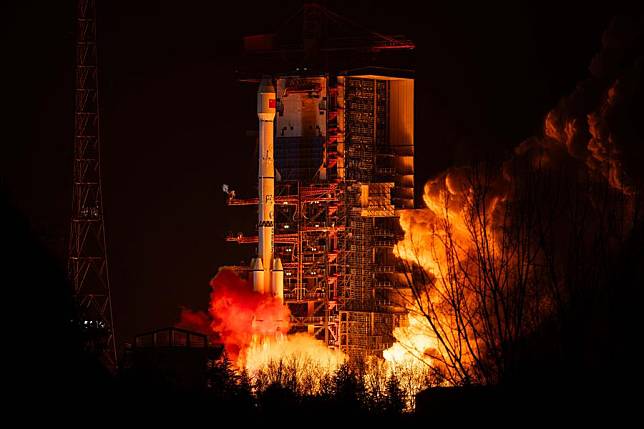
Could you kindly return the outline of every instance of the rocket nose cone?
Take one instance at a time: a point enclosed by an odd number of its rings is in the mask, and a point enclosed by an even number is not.
[[[259,258],[253,258],[251,262],[251,270],[254,271],[263,271],[264,269],[262,261],[262,258],[258,257]]]
[[[272,80],[269,76],[264,76],[260,84],[258,92],[263,93],[274,93],[275,89],[273,85]]]

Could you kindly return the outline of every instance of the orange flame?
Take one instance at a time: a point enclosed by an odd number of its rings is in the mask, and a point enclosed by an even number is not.
[[[390,365],[412,367],[419,372],[428,366],[437,369],[450,360],[447,352],[439,340],[436,326],[432,327],[428,319],[434,316],[428,316],[419,311],[431,302],[438,310],[436,324],[443,330],[442,335],[451,336],[450,330],[457,330],[449,313],[449,305],[444,304],[450,294],[450,283],[454,274],[449,271],[449,258],[457,257],[464,261],[468,260],[473,232],[488,234],[491,239],[490,243],[494,246],[493,227],[485,227],[486,231],[473,231],[466,217],[466,208],[471,202],[474,191],[468,183],[469,170],[464,169],[453,169],[437,178],[427,182],[424,189],[424,202],[427,208],[400,211],[400,224],[405,232],[404,238],[395,247],[394,252],[397,256],[410,263],[421,267],[434,278],[431,289],[427,289],[427,295],[419,296],[407,302],[408,322],[393,331],[396,341],[390,348],[384,351],[383,356]],[[489,197],[485,203],[487,212],[492,218],[503,195],[494,195]],[[463,363],[470,364],[473,358],[466,353],[461,359]]]
[[[346,357],[343,353],[329,348],[322,342],[305,333],[299,333],[292,335],[282,335],[270,337],[254,336],[253,340],[246,352],[246,358],[245,367],[249,372],[254,373],[267,367],[272,363],[280,362],[303,365],[312,366],[319,370],[323,370],[327,373],[332,373],[343,363]]]
[[[287,333],[289,328],[290,314],[288,307],[282,305],[279,299],[253,291],[251,282],[242,279],[233,272],[225,269],[219,272],[211,282],[212,291],[209,311],[212,318],[211,329],[220,335],[221,339],[230,358],[241,367],[245,366],[246,352],[253,342],[255,337],[270,337]]]
[[[323,343],[306,334],[287,335],[290,323],[290,311],[279,299],[253,291],[251,282],[243,279],[230,270],[222,269],[211,281],[211,295],[209,314],[183,309],[179,326],[208,334],[212,341],[223,344],[227,355],[238,368],[245,368],[252,373],[264,368],[272,362],[289,361],[306,361],[320,368],[327,368],[331,373],[344,361],[345,356],[326,347]]]
[[[544,123],[544,136],[526,140],[515,148],[513,158],[502,166],[501,170],[491,175],[465,168],[451,169],[426,183],[423,198],[426,208],[400,211],[399,222],[405,234],[395,249],[395,254],[403,260],[421,267],[432,277],[431,286],[420,296],[408,303],[409,323],[393,331],[397,342],[383,354],[388,362],[418,361],[420,365],[438,365],[455,359],[441,345],[440,336],[461,335],[476,324],[477,320],[455,321],[448,302],[454,298],[455,282],[476,282],[480,272],[481,242],[486,247],[483,251],[489,260],[481,262],[494,264],[500,249],[507,212],[499,207],[513,197],[514,190],[522,178],[514,176],[529,170],[555,169],[568,164],[585,171],[583,175],[604,181],[611,187],[627,197],[634,192],[622,167],[622,157],[608,119],[619,106],[623,94],[618,80],[608,87],[595,107],[583,116],[573,114],[567,105],[581,95],[575,93],[547,114]],[[470,298],[468,288],[460,285],[462,304],[474,309],[482,303],[469,302],[486,298]],[[457,357],[459,365],[470,365],[476,357],[466,346]],[[517,264],[516,256],[505,254],[499,264]],[[419,309],[433,305],[433,314],[418,314]],[[547,305],[547,298],[543,297],[537,305]]]

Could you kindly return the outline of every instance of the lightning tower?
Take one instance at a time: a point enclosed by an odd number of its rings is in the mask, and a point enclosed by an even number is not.
[[[78,0],[77,5],[75,86],[75,110],[72,214],[68,253],[68,274],[72,283],[79,325],[84,335],[84,343],[87,350],[101,358],[106,367],[112,369],[116,367],[116,353],[105,237],[101,183],[99,121],[99,111],[95,0]]]

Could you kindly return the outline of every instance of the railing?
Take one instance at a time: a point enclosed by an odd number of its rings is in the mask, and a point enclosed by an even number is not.
[[[396,243],[396,241],[392,239],[390,240],[377,240],[374,242],[374,246],[377,247],[393,247]]]
[[[386,237],[393,237],[395,236],[394,232],[390,230],[380,229],[374,229],[373,235],[375,236]]]
[[[386,281],[376,281],[378,282],[374,282],[374,286],[380,288],[392,288],[393,286],[392,282]]]

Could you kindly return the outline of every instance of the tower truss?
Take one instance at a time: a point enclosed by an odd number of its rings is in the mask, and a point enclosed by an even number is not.
[[[84,335],[84,345],[88,351],[100,357],[106,367],[114,369],[117,362],[112,312],[102,199],[100,149],[98,79],[96,33],[96,9],[95,0],[77,0],[75,90],[75,120],[72,211],[68,253],[68,273],[73,289],[79,325]]]

